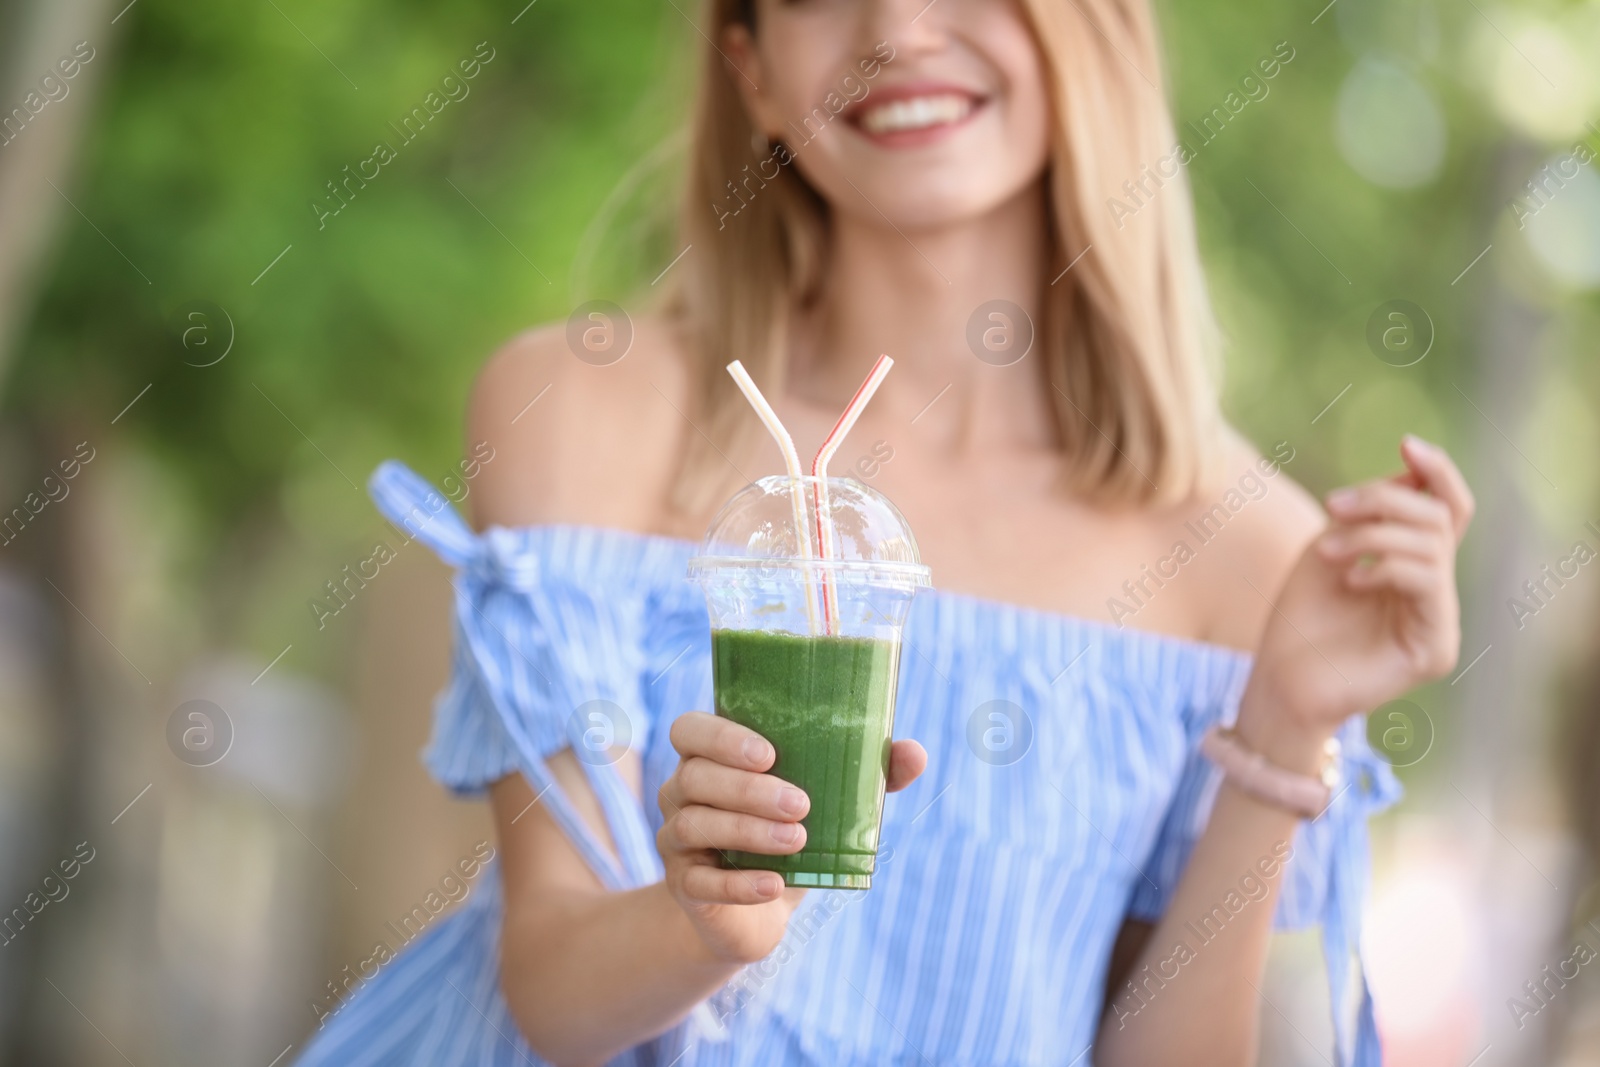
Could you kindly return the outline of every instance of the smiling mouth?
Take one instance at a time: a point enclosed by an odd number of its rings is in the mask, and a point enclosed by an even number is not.
[[[931,93],[892,100],[863,108],[854,118],[857,126],[870,135],[884,135],[914,132],[954,125],[964,120],[976,109],[978,103],[972,96],[962,93]]]

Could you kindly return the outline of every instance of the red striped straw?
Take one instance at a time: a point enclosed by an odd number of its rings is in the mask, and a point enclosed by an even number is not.
[[[827,480],[827,465],[893,365],[893,360],[885,354],[880,356],[818,450],[812,465],[817,532],[820,557],[826,561],[836,556],[831,517],[826,523],[823,516],[828,513]],[[834,634],[838,627],[838,607],[830,568],[823,567],[822,583],[825,633]]]

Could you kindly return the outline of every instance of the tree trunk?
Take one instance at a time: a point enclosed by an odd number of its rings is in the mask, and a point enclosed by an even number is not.
[[[113,25],[115,0],[19,0],[0,8],[0,88],[0,118],[12,117],[0,130],[0,216],[0,382],[4,381],[16,345],[28,320],[44,274],[40,262],[64,212],[77,213],[61,194],[74,197],[67,178],[98,87],[109,70],[113,39],[138,10],[129,11]],[[56,64],[81,41],[94,48],[94,58],[71,79],[62,78]],[[34,102],[47,99],[39,81],[53,74],[67,92],[61,99],[48,101],[35,115],[27,105],[31,92]],[[29,118],[23,123],[14,117],[13,108]]]

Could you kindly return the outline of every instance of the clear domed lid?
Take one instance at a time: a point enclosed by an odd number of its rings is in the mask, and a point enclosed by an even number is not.
[[[922,563],[916,541],[903,515],[882,493],[853,478],[827,478],[825,490],[818,478],[771,475],[750,484],[730,498],[710,524],[699,554],[689,562],[690,578],[701,580],[745,568],[822,568],[837,582],[872,581],[919,587],[929,585],[930,570]]]

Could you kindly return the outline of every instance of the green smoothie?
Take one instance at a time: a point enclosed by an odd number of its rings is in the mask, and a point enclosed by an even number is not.
[[[790,886],[868,889],[875,864],[880,820],[887,775],[898,670],[899,643],[871,638],[808,636],[752,630],[714,630],[712,635],[716,713],[758,732],[775,746],[776,761],[770,772],[805,791],[810,798],[805,849],[786,857],[727,850],[722,857],[729,868],[779,871]]]

